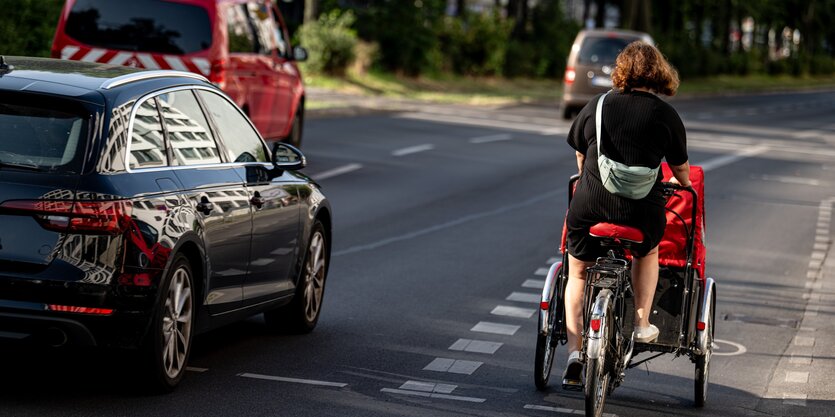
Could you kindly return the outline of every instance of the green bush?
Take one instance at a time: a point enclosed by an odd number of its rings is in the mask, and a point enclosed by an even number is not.
[[[437,51],[439,47],[438,36],[436,30],[446,5],[446,0],[420,0],[410,1],[374,0],[364,16],[360,31],[363,37],[377,42],[380,47],[378,66],[385,70],[399,72],[408,75],[418,75],[423,72],[438,69],[439,63],[432,59],[438,56]]]
[[[501,75],[510,34],[513,28],[512,23],[503,19],[497,14],[475,14],[467,16],[466,20],[450,17],[444,19],[439,30],[440,50],[446,64],[443,69],[463,75],[481,76],[490,75]]]
[[[309,57],[305,67],[309,71],[334,75],[344,75],[345,71],[355,58],[355,50],[358,40],[356,32],[351,28],[355,21],[354,15],[350,10],[343,13],[338,10],[334,10],[320,16],[318,20],[301,26],[298,33],[300,42],[309,50]]]
[[[64,0],[0,0],[0,10],[4,10],[0,16],[0,54],[5,55],[37,56],[44,57],[49,56],[51,46],[61,9],[63,5]]]

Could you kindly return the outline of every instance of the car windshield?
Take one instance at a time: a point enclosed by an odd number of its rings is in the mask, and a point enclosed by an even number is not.
[[[73,6],[67,19],[65,31],[68,35],[81,42],[93,46],[109,49],[156,53],[184,54],[207,50],[212,42],[211,27],[207,10],[198,6],[159,0],[138,0],[124,1],[102,0],[78,0]]]
[[[15,104],[0,104],[0,156],[0,170],[14,169],[42,171],[78,172],[81,162],[85,135],[87,130],[85,120],[76,115],[52,109]]]
[[[578,63],[589,65],[610,65],[614,64],[617,56],[627,45],[638,39],[632,38],[606,37],[588,37],[584,40],[578,56]]]

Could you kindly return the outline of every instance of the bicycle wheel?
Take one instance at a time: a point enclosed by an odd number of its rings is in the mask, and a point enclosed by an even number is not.
[[[555,355],[556,347],[558,342],[557,329],[556,325],[563,309],[564,275],[561,271],[557,281],[555,295],[550,304],[547,319],[548,321],[547,326],[548,330],[547,335],[538,334],[535,356],[535,384],[538,390],[545,390],[548,384]],[[540,314],[539,321],[539,329],[542,325],[542,317]]]
[[[711,301],[711,310],[708,315],[708,321],[705,330],[707,333],[707,351],[702,355],[696,356],[695,361],[695,406],[700,408],[704,406],[706,402],[709,382],[709,375],[710,361],[712,353],[712,348],[714,337],[714,315],[715,295],[712,303]]]
[[[610,345],[613,325],[607,321],[614,319],[613,310],[613,296],[611,291],[604,289],[598,295],[593,306],[591,319],[600,318],[600,327],[598,332],[600,336],[599,345],[595,343],[585,343],[588,348],[584,391],[585,397],[585,416],[601,417],[607,395],[609,391],[610,377]],[[590,349],[596,349],[598,353],[593,355]]]

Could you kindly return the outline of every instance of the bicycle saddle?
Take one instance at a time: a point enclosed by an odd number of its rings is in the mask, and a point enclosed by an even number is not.
[[[598,223],[591,227],[589,234],[594,237],[601,238],[609,238],[636,243],[642,243],[644,239],[644,235],[642,231],[636,228],[632,227],[608,223]]]

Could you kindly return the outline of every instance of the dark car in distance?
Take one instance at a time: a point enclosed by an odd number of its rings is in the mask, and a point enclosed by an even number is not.
[[[268,326],[303,333],[314,329],[321,311],[331,240],[331,207],[319,187],[299,171],[306,163],[301,151],[279,142],[270,150],[248,118],[226,95],[200,75],[175,71],[145,71],[102,64],[0,56],[0,339],[12,339],[12,343],[127,348],[144,361],[140,371],[159,389],[172,390],[183,377],[195,334],[262,312]]]

